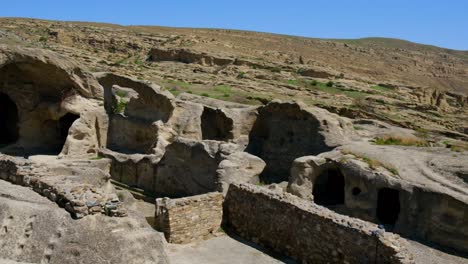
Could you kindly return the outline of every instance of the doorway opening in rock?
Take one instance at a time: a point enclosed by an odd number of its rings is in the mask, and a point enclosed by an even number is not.
[[[60,149],[61,148],[62,148],[66,141],[69,131],[70,128],[75,121],[80,118],[80,116],[75,114],[69,113],[67,113],[67,114],[60,118],[58,124],[58,136],[61,143]]]
[[[389,225],[393,225],[397,222],[400,211],[399,191],[394,189],[387,188],[383,188],[379,190],[378,194],[377,207],[376,211],[377,219],[381,224]]]
[[[313,194],[315,203],[320,205],[327,206],[339,205],[344,204],[345,196],[345,184],[344,177],[339,169],[333,168],[324,171],[323,173],[318,176],[314,184],[313,190]]]
[[[3,93],[0,93],[0,147],[8,145],[15,143],[18,139],[19,135],[18,120],[18,110],[16,104],[11,100],[9,96]]]
[[[214,109],[205,107],[201,117],[202,139],[205,140],[211,140],[226,141],[233,138],[232,132],[233,128],[233,120],[229,118],[219,109]]]

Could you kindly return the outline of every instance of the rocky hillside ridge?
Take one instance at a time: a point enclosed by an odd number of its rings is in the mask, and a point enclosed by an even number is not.
[[[307,104],[319,106],[344,116],[351,117],[375,118],[401,126],[420,130],[423,134],[428,130],[466,140],[468,131],[468,52],[451,50],[398,40],[376,38],[353,40],[326,40],[230,30],[194,29],[136,26],[129,27],[107,24],[47,21],[27,19],[5,18],[0,20],[0,41],[4,43],[49,49],[74,58],[94,72],[109,71],[159,83],[175,95],[184,92],[192,93],[223,100],[251,104],[264,104],[274,99],[289,100],[299,98]]]

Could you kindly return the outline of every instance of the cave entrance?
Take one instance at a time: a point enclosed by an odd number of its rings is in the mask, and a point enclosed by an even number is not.
[[[314,184],[313,190],[313,194],[315,203],[321,205],[326,206],[339,205],[344,204],[345,194],[345,184],[344,177],[340,170],[335,168],[326,170],[318,176]]]
[[[233,138],[232,129],[233,131],[233,123],[232,119],[228,118],[220,109],[215,109],[204,107],[204,109],[201,118],[202,140],[211,140],[226,141]]]
[[[18,110],[16,104],[11,100],[9,96],[3,93],[0,93],[0,147],[14,143],[18,140],[19,135],[18,120],[19,120],[18,115]]]
[[[288,181],[292,164],[296,158],[311,155],[316,155],[331,150],[325,141],[325,138],[322,133],[321,122],[315,115],[303,109],[297,104],[271,102],[267,105],[259,110],[258,116],[249,135],[249,142],[245,151],[262,159],[266,162],[266,166],[260,177],[261,181],[267,183],[278,183]]]
[[[69,131],[70,128],[75,121],[80,118],[80,116],[75,114],[69,113],[67,113],[67,114],[60,118],[58,122],[58,138],[60,142],[60,148],[62,148],[66,141]]]
[[[383,188],[379,190],[377,204],[376,213],[378,221],[382,224],[393,225],[397,222],[400,211],[399,191],[394,189],[387,188]]]

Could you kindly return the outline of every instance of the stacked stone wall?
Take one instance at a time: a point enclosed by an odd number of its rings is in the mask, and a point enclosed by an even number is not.
[[[218,232],[221,226],[223,211],[222,213],[223,195],[220,193],[214,192],[206,194],[176,199],[162,198],[156,199],[156,207],[155,224],[157,229],[163,232],[168,242],[182,244],[205,239]]]
[[[227,225],[242,237],[264,246],[285,254],[302,263],[413,263],[411,256],[407,253],[401,243],[405,243],[397,235],[386,233],[375,225],[361,220],[337,214],[323,207],[312,204],[289,194],[276,193],[264,188],[246,184],[238,185],[232,184],[227,194],[224,205],[224,212]]]
[[[99,214],[104,214],[109,216],[122,217],[127,215],[126,211],[123,207],[117,195],[107,193],[102,189],[93,187],[88,184],[74,183],[70,183],[64,178],[63,182],[53,179],[55,176],[48,177],[36,171],[34,165],[23,159],[15,158],[0,154],[0,179],[8,181],[14,184],[21,185],[28,187],[64,208],[74,217],[79,219],[88,215]]]

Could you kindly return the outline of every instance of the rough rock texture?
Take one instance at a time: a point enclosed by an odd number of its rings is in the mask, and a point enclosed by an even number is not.
[[[168,242],[182,244],[209,238],[219,231],[223,217],[223,194],[214,192],[201,195],[194,196],[176,199],[160,198],[156,200],[156,209],[155,222],[156,228],[164,233]]]
[[[294,259],[302,263],[414,263],[411,256],[405,249],[405,244],[395,235],[379,230],[383,233],[379,235],[372,234],[378,230],[377,226],[357,219],[351,218],[337,214],[325,208],[307,203],[291,195],[279,195],[266,189],[249,185],[237,185],[233,184],[228,191],[224,205],[227,223],[242,236],[255,242],[285,253]],[[272,217],[276,221],[271,221]]]
[[[374,146],[362,143],[358,145],[344,146],[342,151],[347,155],[337,152],[325,153],[317,157],[313,156],[299,158],[294,162],[288,187],[288,191],[305,199],[312,199],[325,205],[330,205],[339,212],[370,221],[387,225],[388,229],[406,236],[415,237],[433,242],[463,251],[467,251],[468,247],[465,239],[468,235],[466,227],[468,224],[466,216],[468,212],[466,182],[460,177],[466,170],[463,160],[467,158],[466,153],[455,154],[443,149],[428,151],[416,148],[400,148],[384,146]],[[447,170],[447,164],[458,164],[458,166],[452,166]]]
[[[213,123],[213,118],[206,118],[205,121],[210,121],[204,124],[204,119],[200,119],[202,131],[201,132],[203,137],[203,129],[209,135],[223,134],[227,136],[219,138],[224,141],[230,141],[242,145],[248,144],[248,136],[257,118],[257,109],[258,107],[226,102],[210,98],[192,95],[187,93],[183,93],[176,98],[186,102],[190,102],[203,105],[205,110],[206,109],[211,112],[216,112],[214,121]],[[213,138],[205,138],[209,140]]]
[[[11,142],[2,142],[10,146],[2,152],[23,155],[43,153],[85,155],[102,146],[100,142],[105,142],[105,137],[96,137],[101,131],[96,131],[106,124],[106,116],[96,99],[102,96],[102,89],[95,79],[89,74],[82,71],[77,65],[62,57],[51,52],[33,49],[13,48],[6,46],[0,46],[0,94],[11,101],[13,110],[5,117],[17,123],[14,127],[16,136],[12,138]],[[38,130],[42,133],[42,137],[37,137]],[[70,132],[71,136],[67,142],[67,137]]]
[[[266,164],[263,160],[253,155],[243,152],[235,152],[219,163],[219,166],[217,172],[217,179],[218,191],[225,193],[227,192],[230,184],[233,183],[251,183],[256,184],[260,182],[259,176],[265,168]]]
[[[15,184],[31,187],[36,192],[46,197],[50,200],[65,208],[75,218],[82,218],[87,215],[98,214],[102,213],[111,216],[125,216],[126,213],[108,180],[110,177],[106,171],[108,167],[108,161],[97,161],[93,162],[89,161],[69,160],[60,161],[50,157],[41,159],[40,161],[31,161],[27,160],[10,158],[0,154],[0,179],[9,181]]]
[[[165,134],[160,131],[164,131],[163,125],[171,117],[174,110],[173,96],[167,92],[161,90],[159,86],[125,77],[107,73],[97,74],[98,81],[104,86],[105,96],[104,100],[106,109],[110,119],[108,133],[108,140],[107,144],[108,148],[122,152],[149,154],[154,153],[158,147],[159,136],[163,137],[160,141],[164,141]]]
[[[459,102],[467,102],[467,61],[466,51],[456,51],[394,39],[372,38],[349,40],[323,40],[243,31],[154,27],[128,27],[106,24],[66,22],[13,18],[0,19],[0,42],[18,46],[34,47],[51,50],[74,58],[93,72],[111,72],[127,76],[133,76],[160,84],[175,94],[183,92],[202,94],[227,101],[260,105],[265,104],[275,98],[286,100],[299,98],[309,105],[318,105],[349,117],[364,117],[378,119],[414,129],[422,128],[443,133],[456,132],[467,138],[464,128],[468,127],[466,118],[468,108]],[[160,54],[161,61],[152,61],[151,54],[152,49]],[[228,91],[217,91],[220,86],[229,87]],[[330,86],[325,86],[331,80]]]
[[[235,59],[227,58],[215,57],[206,53],[198,53],[194,51],[187,49],[173,49],[153,48],[149,53],[149,60],[158,62],[159,61],[173,61],[187,63],[195,63],[204,65],[215,66],[224,66],[233,63]]]
[[[20,262],[61,264],[66,263],[137,263],[141,264],[148,263],[167,263],[164,251],[163,237],[149,227],[147,223],[132,217],[120,218],[111,218],[101,215],[90,216],[79,220],[73,220],[70,215],[60,208],[54,203],[25,187],[13,185],[4,181],[0,181],[0,259],[4,258]],[[116,251],[116,245],[125,245],[120,247]]]
[[[0,195],[1,214],[6,214],[0,236],[16,224],[27,226],[1,242],[0,257],[26,262],[60,262],[54,256],[65,255],[65,263],[82,262],[80,247],[87,252],[96,247],[97,256],[88,258],[93,263],[124,261],[140,263],[164,261],[159,234],[149,229],[154,213],[145,214],[130,194],[147,200],[163,196],[174,198],[217,191],[225,193],[233,183],[278,183],[267,187],[279,196],[287,189],[302,198],[302,203],[311,205],[311,200],[339,212],[385,225],[386,229],[467,252],[467,193],[466,142],[455,139],[465,139],[467,96],[436,89],[409,86],[388,81],[379,84],[354,76],[346,80],[343,74],[309,62],[302,56],[295,58],[268,49],[259,59],[214,52],[205,55],[197,45],[182,52],[186,38],[167,39],[150,34],[119,36],[123,31],[112,31],[114,40],[101,39],[97,30],[77,25],[80,30],[47,30],[50,41],[41,41],[41,49],[22,48],[21,37],[14,40],[18,47],[0,45],[0,153],[25,157],[0,156],[0,184],[5,184],[4,180],[23,185],[22,190],[10,187],[20,195],[28,187],[62,207],[43,217],[31,205],[25,211],[16,203],[28,200],[9,193]],[[256,209],[278,202],[278,207],[268,207],[258,228],[248,226],[256,232],[267,226],[265,239],[276,239],[277,231],[291,228],[283,217],[300,212],[301,206],[289,207],[268,195],[268,202],[255,206],[250,199],[242,199],[248,210],[239,210],[237,217],[256,217]],[[62,234],[71,232],[69,243],[56,254],[57,246],[41,233],[29,251],[21,252],[28,244],[20,242],[30,237],[29,228],[49,224],[53,226],[65,225]],[[140,56],[161,45],[170,52],[159,57],[170,61],[145,62]],[[87,64],[93,72],[108,70],[116,73],[89,73],[69,59],[44,50],[45,47],[69,54]],[[0,29],[0,42],[4,43],[23,23],[19,22],[4,33]],[[204,48],[216,48],[219,43],[193,38],[192,44],[202,42]],[[126,250],[113,253],[108,242],[126,245]],[[78,221],[72,223],[57,216],[66,210]],[[365,117],[353,121],[330,113],[316,104],[349,117]],[[194,212],[182,210],[175,218],[197,220],[189,215]],[[302,69],[311,69],[315,79],[299,75]],[[339,252],[326,249],[327,257],[342,258]],[[92,53],[75,54],[83,47],[92,47]],[[413,144],[421,147],[373,145],[378,144]],[[37,215],[37,223],[25,223],[30,215]],[[399,128],[371,118],[378,118],[407,128]],[[430,125],[431,131],[406,129]],[[292,97],[304,99],[306,103],[289,102]],[[283,208],[278,219],[268,215]],[[116,190],[110,182],[111,177],[114,184],[130,191]],[[302,223],[315,220],[304,213]],[[101,58],[101,48],[113,53]],[[146,78],[161,84],[166,88],[139,79]],[[357,228],[366,242],[369,234]],[[349,257],[362,253],[350,248]],[[274,101],[274,97],[284,98],[288,102]],[[381,140],[393,136],[404,140]],[[119,52],[128,52],[122,62]],[[225,65],[222,58],[234,58]],[[346,224],[349,218],[336,216]],[[261,59],[279,57],[267,62]],[[139,78],[124,77],[128,73]],[[47,227],[47,235],[55,233]],[[296,243],[310,241],[308,237]],[[337,235],[331,227],[329,233]],[[254,106],[243,104],[256,102]],[[210,208],[201,206],[202,211]]]
[[[246,151],[263,159],[267,165],[262,174],[262,180],[269,182],[273,182],[284,181],[288,179],[290,168],[294,159],[302,156],[317,154],[328,151],[337,146],[345,142],[351,130],[351,123],[344,119],[317,108],[307,108],[303,105],[298,103],[289,103],[273,102],[259,109],[259,115],[254,125],[250,134],[250,139]]]
[[[200,142],[188,140],[179,139],[167,147],[165,154],[158,165],[155,184],[156,192],[166,196],[177,197],[193,195],[216,191],[216,171],[221,158],[220,146],[219,142],[209,141]]]

